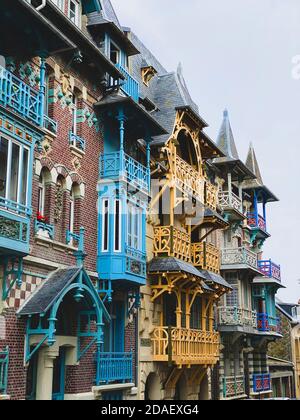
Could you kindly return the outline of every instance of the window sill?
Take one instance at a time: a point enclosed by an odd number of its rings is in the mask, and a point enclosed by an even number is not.
[[[43,246],[47,248],[54,248],[52,249],[60,252],[64,252],[72,254],[77,251],[79,249],[71,245],[65,244],[55,241],[48,237],[40,235],[41,234],[36,234],[34,239],[35,239],[36,244]]]
[[[85,151],[82,150],[72,145],[70,145],[70,147],[71,153],[80,158],[83,158],[81,157],[85,156]]]

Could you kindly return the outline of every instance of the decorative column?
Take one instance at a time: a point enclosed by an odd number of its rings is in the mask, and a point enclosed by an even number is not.
[[[125,130],[125,123],[126,119],[122,105],[121,107],[120,105],[118,114],[117,119],[119,122],[120,143],[120,163],[119,168],[120,166],[120,172],[121,176],[123,176],[125,168],[124,163],[124,150]]]
[[[232,175],[230,171],[228,174],[228,183],[229,199],[229,204],[232,208]]]
[[[46,52],[41,52],[39,54],[41,62],[40,65],[40,110],[39,112],[40,124],[43,128],[44,122],[45,100],[46,87],[45,83],[46,79],[46,60],[47,56],[48,56]]]
[[[43,348],[39,351],[38,358],[37,378],[36,389],[36,400],[52,400],[53,375],[54,361],[58,355],[57,351],[52,351],[48,348]]]

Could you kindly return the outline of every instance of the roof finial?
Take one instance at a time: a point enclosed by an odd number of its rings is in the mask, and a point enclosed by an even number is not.
[[[223,113],[224,118],[228,118],[229,114],[228,110],[226,107]]]

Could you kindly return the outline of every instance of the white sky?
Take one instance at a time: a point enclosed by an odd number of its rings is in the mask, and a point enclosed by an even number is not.
[[[299,177],[300,95],[300,81],[292,77],[292,58],[300,54],[300,0],[153,0],[146,2],[139,0],[112,0],[122,25],[131,27],[168,70],[173,72],[182,61],[186,81],[194,101],[199,104],[201,116],[211,125],[206,131],[215,140],[222,121],[223,108],[228,108],[232,127],[241,159],[245,160],[250,141],[254,143],[264,182],[282,201],[268,206],[268,226],[272,236],[265,244],[265,258],[282,265],[283,282],[288,288],[278,294],[281,299],[296,303],[300,298],[300,287],[296,280],[300,279],[299,224],[300,190],[298,184]]]

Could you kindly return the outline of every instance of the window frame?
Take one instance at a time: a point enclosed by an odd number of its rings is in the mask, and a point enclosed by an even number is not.
[[[102,252],[109,252],[109,240],[110,214],[110,200],[107,198],[103,198],[102,203],[102,243],[101,248],[102,246]],[[105,233],[107,229],[107,248],[106,246],[105,248]],[[106,214],[107,216],[107,228],[106,227]],[[107,204],[107,214],[106,211],[106,202]]]
[[[29,185],[30,163],[30,156],[31,151],[30,147],[23,145],[25,144],[20,143],[13,139],[8,136],[1,134],[0,137],[0,142],[2,137],[4,139],[8,142],[7,159],[6,175],[5,182],[6,182],[5,189],[5,193],[2,199],[21,205],[25,207],[29,207]],[[12,192],[11,190],[12,168],[12,155],[13,145],[19,148],[19,157],[17,177],[17,196],[15,201],[11,197]],[[23,171],[25,166],[24,157],[24,150],[28,151],[27,152],[27,178],[24,183],[23,175]],[[25,202],[22,202],[22,189],[24,189],[24,185],[26,187]]]
[[[121,239],[122,229],[122,201],[119,199],[115,199],[114,202],[114,252],[119,253],[123,252],[122,251],[122,243]],[[117,203],[119,204],[118,219],[118,225],[119,223],[118,230],[118,244],[117,244],[116,243],[116,236],[117,230],[116,232],[117,213]],[[118,245],[118,248],[117,246],[115,245]]]
[[[80,2],[77,0],[69,0],[68,5],[68,17],[77,27],[81,28],[81,9]],[[74,20],[72,19],[71,14],[71,4],[73,4],[76,6]]]

